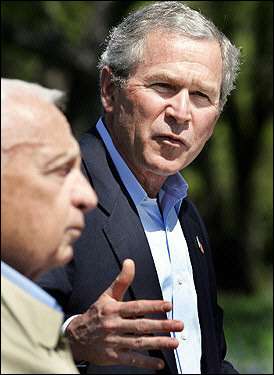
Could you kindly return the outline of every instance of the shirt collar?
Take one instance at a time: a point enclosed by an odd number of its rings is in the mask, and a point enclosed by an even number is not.
[[[114,163],[119,175],[137,208],[145,199],[149,199],[145,191],[135,177],[125,162],[116,149],[108,132],[101,118],[100,118],[96,125],[98,131]],[[159,200],[162,207],[163,211],[170,205],[174,206],[179,201],[181,202],[183,198],[185,198],[187,194],[187,190],[188,186],[186,182],[179,172],[178,172],[173,175],[169,176],[163,185],[159,193]]]
[[[59,311],[62,311],[62,309],[55,299],[46,292],[40,287],[32,281],[7,264],[1,260],[1,274],[9,280],[25,291],[38,300],[51,307]]]
[[[167,217],[170,211],[174,207],[178,215],[182,200],[187,196],[188,184],[178,171],[176,174],[169,176],[165,182],[160,190],[159,195],[159,203],[162,209],[164,216]]]

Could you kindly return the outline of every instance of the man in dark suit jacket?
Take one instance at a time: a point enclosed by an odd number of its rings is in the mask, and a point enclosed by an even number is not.
[[[98,207],[85,215],[86,228],[74,247],[74,259],[68,266],[51,271],[39,283],[60,302],[68,318],[66,331],[75,359],[90,362],[83,371],[89,373],[150,373],[143,369],[121,365],[122,361],[113,361],[117,353],[110,353],[110,366],[102,367],[91,349],[96,318],[100,330],[110,332],[116,328],[102,324],[101,316],[114,314],[111,309],[101,311],[96,301],[119,272],[125,259],[130,257],[135,262],[136,270],[135,278],[124,297],[126,301],[138,299],[164,299],[173,303],[172,311],[155,316],[164,319],[169,318],[183,320],[184,332],[172,334],[179,340],[179,347],[173,351],[165,350],[152,353],[142,339],[135,348],[146,350],[146,355],[156,356],[165,360],[165,373],[238,373],[231,364],[225,361],[226,347],[222,326],[222,310],[217,303],[215,279],[208,236],[201,217],[194,205],[187,197],[187,185],[179,172],[195,159],[211,135],[237,75],[239,51],[212,23],[200,14],[177,2],[161,2],[141,9],[133,13],[112,32],[100,61],[101,75],[101,94],[105,115],[80,141],[83,160],[83,170],[98,195]],[[133,332],[132,339],[138,340],[138,332]]]

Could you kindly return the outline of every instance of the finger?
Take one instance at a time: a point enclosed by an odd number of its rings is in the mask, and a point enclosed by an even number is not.
[[[135,335],[121,335],[118,337],[113,337],[113,343],[111,340],[107,343],[111,343],[114,345],[118,345],[119,349],[130,350],[130,349],[141,350],[170,350],[175,349],[179,346],[179,341],[175,338],[163,336]]]
[[[169,302],[164,301],[160,300],[136,300],[138,301],[134,301],[122,302],[119,307],[120,316],[124,318],[129,318],[133,317],[140,316],[155,314],[162,314],[167,312],[171,310],[173,305]]]
[[[162,320],[147,319],[123,319],[119,326],[119,332],[137,334],[141,334],[171,332],[180,332],[184,329],[184,325],[181,321],[177,320],[162,319]]]
[[[123,263],[123,265],[122,269],[120,273],[111,285],[106,291],[104,294],[107,294],[114,299],[118,301],[122,301],[124,295],[129,287],[133,281],[135,274],[135,266],[134,262],[130,259],[126,259]]]
[[[121,352],[123,351],[120,351],[118,357],[118,363],[121,364],[138,367],[141,367],[153,370],[159,370],[163,369],[165,365],[164,363],[165,362],[160,359],[153,357],[145,356],[138,353],[127,351]]]

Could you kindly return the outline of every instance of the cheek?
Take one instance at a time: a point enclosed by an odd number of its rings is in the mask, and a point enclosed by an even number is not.
[[[17,191],[7,192],[3,210],[1,210],[1,216],[6,224],[5,226],[8,232],[7,241],[13,241],[15,247],[18,246],[26,251],[30,252],[37,257],[45,257],[56,249],[63,233],[66,221],[67,213],[67,204],[65,204],[65,198],[55,189],[46,189],[42,186],[22,182],[17,185],[10,186],[21,186]]]
[[[125,101],[124,105],[122,109],[123,116],[127,119],[127,127],[132,122],[140,127],[142,129],[135,129],[138,131],[144,131],[150,129],[141,124],[149,123],[150,125],[163,113],[165,106],[165,101],[161,98],[154,95],[150,92],[143,90],[141,90],[128,96]]]
[[[126,121],[123,122],[126,129],[123,133],[127,134],[125,140],[125,148],[130,148],[132,154],[139,154],[142,150],[148,146],[151,141],[151,135],[153,132],[153,125],[157,128],[155,124],[158,117],[158,113],[156,110],[156,106],[153,107],[152,103],[149,103],[149,99],[148,101],[134,106],[134,111],[129,113],[129,117],[126,113]]]
[[[208,141],[212,134],[215,126],[215,117],[211,115],[211,116],[201,116],[193,118],[193,123],[192,127],[193,131],[192,131],[189,139],[191,146],[187,153],[186,158],[186,162],[185,167],[191,163],[199,154],[202,150],[206,142]]]
[[[156,130],[158,127],[157,123],[160,119],[160,121],[164,121],[164,117],[166,105],[166,101],[162,98],[158,96],[150,94],[151,95],[147,94],[142,96],[141,100],[139,100],[139,105],[137,108],[137,112],[139,120],[144,123],[148,123],[148,127],[144,127],[144,130],[154,130],[150,127],[156,126]]]
[[[215,120],[216,116],[215,117],[215,111],[214,114],[208,113],[203,114],[205,115],[200,115],[193,119],[193,126],[194,144],[197,144],[197,146],[201,146],[205,144],[205,143],[211,136],[214,130],[215,126]]]
[[[39,234],[40,239],[44,240],[48,245],[48,253],[55,251],[59,244],[61,240],[64,233],[66,227],[69,209],[68,200],[65,193],[61,195],[59,191],[54,193],[53,195],[51,190],[50,192],[45,192],[34,202],[33,207],[33,212],[36,212],[35,217],[33,221],[33,225],[36,229]]]

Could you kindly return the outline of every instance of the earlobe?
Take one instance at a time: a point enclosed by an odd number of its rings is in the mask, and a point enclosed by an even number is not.
[[[112,79],[112,74],[109,66],[105,66],[102,70],[101,77],[101,96],[102,104],[104,108],[107,113],[113,113],[114,109],[114,91],[115,93],[116,86]]]

